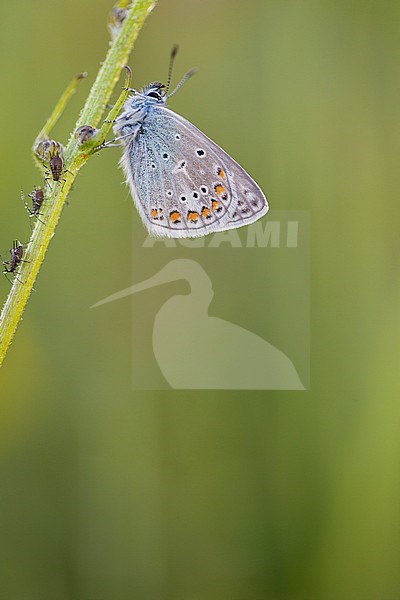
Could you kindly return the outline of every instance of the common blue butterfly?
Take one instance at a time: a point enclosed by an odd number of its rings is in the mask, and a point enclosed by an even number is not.
[[[168,95],[173,60],[178,50],[174,47],[171,58],[167,85],[157,82],[147,85],[140,92],[129,90],[135,93],[128,97],[114,125],[115,141],[120,141],[123,151],[121,163],[136,206],[149,234],[177,238],[198,237],[206,234],[243,226],[254,222],[268,212],[269,206],[265,196],[259,187],[240,165],[215,143],[188,121],[166,107],[166,102],[195,71],[189,71],[172,92]]]

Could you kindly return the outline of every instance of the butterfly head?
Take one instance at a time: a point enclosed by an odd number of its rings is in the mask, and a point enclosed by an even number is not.
[[[196,69],[192,69],[187,72],[176,86],[172,92],[169,92],[170,87],[173,63],[179,46],[174,46],[171,53],[169,68],[168,72],[167,85],[157,81],[144,86],[139,92],[134,89],[129,90],[134,93],[133,100],[132,97],[128,99],[128,109],[136,108],[148,110],[151,105],[160,104],[165,104],[168,98],[174,95],[180,88],[196,71]]]
[[[157,103],[165,103],[167,95],[166,87],[163,83],[159,82],[153,82],[144,87],[139,93],[147,99],[145,100],[151,100]]]

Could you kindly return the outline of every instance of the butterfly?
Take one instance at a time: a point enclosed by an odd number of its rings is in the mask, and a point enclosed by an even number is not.
[[[166,107],[166,102],[196,70],[192,69],[186,74],[172,92],[168,94],[170,85],[173,61],[177,51],[176,45],[171,54],[167,85],[157,81],[146,86],[128,97],[113,127],[116,138],[123,148],[123,155],[120,162],[136,206],[145,226],[151,235],[178,238],[197,237],[250,224],[265,215],[269,209],[267,200],[260,188],[241,166],[214,142],[187,120]]]

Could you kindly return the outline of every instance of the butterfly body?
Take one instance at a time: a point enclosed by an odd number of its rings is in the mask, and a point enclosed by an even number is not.
[[[209,233],[239,227],[254,222],[268,211],[268,203],[262,191],[241,166],[208,137],[188,121],[166,107],[167,96],[162,83],[156,82],[147,86],[140,92],[128,98],[113,129],[123,148],[122,167],[141,218],[151,235],[181,238],[202,236]]]

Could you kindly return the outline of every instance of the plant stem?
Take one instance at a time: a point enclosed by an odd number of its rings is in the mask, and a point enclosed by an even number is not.
[[[0,366],[3,361],[21,318],[51,239],[54,235],[56,227],[69,192],[79,170],[92,154],[85,145],[85,152],[77,144],[72,132],[64,154],[64,170],[62,175],[63,181],[51,183],[41,214],[44,224],[37,220],[24,257],[27,262],[22,263],[17,280],[15,277],[11,290],[3,308],[0,318]],[[76,124],[74,131],[82,125],[97,126],[103,116],[105,108],[118,81],[123,67],[126,63],[134,43],[147,16],[156,4],[158,0],[134,0],[126,10],[126,16],[115,36]],[[50,130],[61,113],[74,88],[71,83],[36,140],[45,135],[49,135]],[[102,134],[107,132],[112,124],[101,129]]]
[[[77,85],[80,80],[85,78],[88,75],[85,73],[81,73],[74,77],[62,95],[60,99],[56,105],[52,113],[42,129],[39,133],[34,143],[34,147],[41,141],[49,137],[51,131],[62,114],[69,100],[76,90]]]

